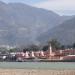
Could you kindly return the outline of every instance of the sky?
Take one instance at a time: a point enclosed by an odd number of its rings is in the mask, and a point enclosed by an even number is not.
[[[6,3],[11,2],[21,2],[35,7],[42,8],[49,10],[51,10],[61,15],[75,15],[75,0],[0,0],[6,2]]]

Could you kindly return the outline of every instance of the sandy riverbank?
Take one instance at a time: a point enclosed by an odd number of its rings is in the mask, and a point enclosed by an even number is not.
[[[0,75],[75,75],[75,70],[34,70],[28,69],[30,70],[22,69],[0,69]]]

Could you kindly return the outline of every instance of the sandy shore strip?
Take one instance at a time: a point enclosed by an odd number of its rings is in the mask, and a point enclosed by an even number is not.
[[[0,75],[75,75],[75,70],[40,70],[28,69],[30,70],[24,69],[0,69]]]

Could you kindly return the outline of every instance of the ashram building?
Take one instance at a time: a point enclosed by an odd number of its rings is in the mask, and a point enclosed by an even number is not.
[[[56,51],[52,50],[51,44],[49,48],[47,51],[39,50],[41,51],[26,51],[25,53],[23,52],[17,52],[16,54],[17,58],[20,58],[24,60],[25,59],[33,59],[38,58],[39,59],[43,59],[56,60],[62,60],[67,58],[67,59],[72,57],[72,54],[74,59],[75,57],[75,50],[71,49],[59,50],[54,50]]]

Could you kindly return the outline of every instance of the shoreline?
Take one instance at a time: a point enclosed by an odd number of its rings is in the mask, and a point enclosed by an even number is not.
[[[0,75],[75,75],[75,70],[74,69],[72,70],[73,69],[69,70],[63,70],[65,69],[61,70],[63,69],[59,70],[52,70],[50,69],[46,70],[40,69],[42,70],[38,69],[0,69]]]

